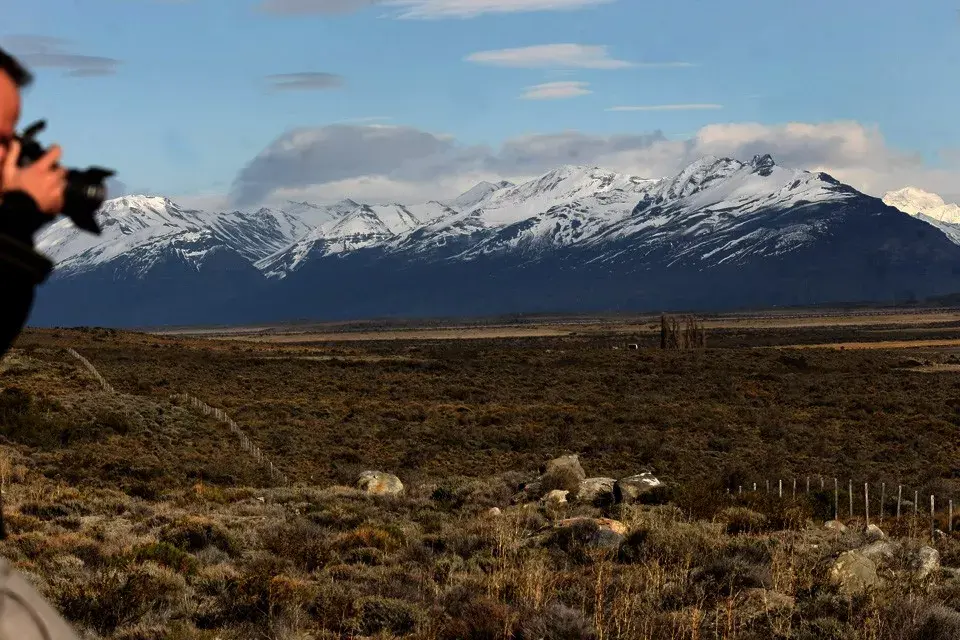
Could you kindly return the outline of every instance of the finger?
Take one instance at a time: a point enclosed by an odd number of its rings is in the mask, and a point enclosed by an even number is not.
[[[49,149],[48,152],[34,164],[40,168],[49,168],[58,162],[62,155],[62,149],[57,145],[55,145]]]
[[[19,140],[14,139],[10,143],[4,161],[2,169],[2,176],[8,176],[17,170],[21,148]]]

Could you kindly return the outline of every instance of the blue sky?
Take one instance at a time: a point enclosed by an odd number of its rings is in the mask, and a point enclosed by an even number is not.
[[[208,203],[237,190],[238,181],[256,182],[255,196],[414,198],[431,190],[454,191],[480,177],[516,177],[575,159],[645,174],[668,173],[700,152],[743,153],[767,146],[780,162],[830,169],[859,188],[872,192],[911,183],[944,193],[955,181],[960,135],[955,109],[960,100],[960,6],[943,0],[858,2],[725,0],[319,0],[6,0],[0,42],[32,64],[38,80],[25,97],[24,122],[43,116],[50,121],[44,140],[63,143],[66,163],[111,165],[127,188]],[[402,136],[381,146],[369,133],[415,137],[426,146],[407,159]],[[273,89],[274,74],[309,74],[299,88]],[[303,149],[290,135],[293,130],[313,132]],[[349,171],[326,171],[349,153]],[[659,142],[640,136],[661,131]]]

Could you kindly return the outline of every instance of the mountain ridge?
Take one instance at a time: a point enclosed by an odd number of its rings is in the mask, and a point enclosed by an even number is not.
[[[46,288],[70,299],[76,289],[112,308],[99,314],[65,312],[39,299],[35,322],[59,323],[70,317],[124,323],[148,315],[159,324],[191,324],[198,316],[209,322],[279,321],[302,317],[343,319],[370,316],[614,310],[680,306],[710,308],[901,299],[960,291],[960,247],[942,224],[906,214],[823,173],[781,167],[765,153],[746,161],[710,156],[695,160],[674,176],[650,179],[589,166],[563,165],[523,183],[481,182],[456,198],[412,204],[369,204],[346,198],[333,204],[289,203],[287,209],[261,209],[255,212],[203,212],[185,209],[167,199],[109,201],[103,213],[106,234],[100,240],[78,236],[61,221],[44,231],[37,246],[54,250],[61,266]],[[118,293],[156,282],[164,295],[146,302],[150,312],[125,306]],[[187,306],[180,288],[201,290]]]

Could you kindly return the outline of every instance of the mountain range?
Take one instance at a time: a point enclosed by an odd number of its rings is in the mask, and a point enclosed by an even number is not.
[[[454,199],[411,204],[368,204],[348,199],[325,205],[291,202],[281,208],[222,212],[191,210],[163,197],[128,196],[107,201],[97,215],[104,233],[94,237],[61,218],[37,235],[37,248],[57,262],[55,274],[39,290],[31,325],[153,326],[352,319],[375,317],[488,315],[512,313],[632,311],[671,309],[720,310],[788,305],[891,303],[960,291],[960,209],[918,189],[907,189],[874,199],[824,173],[779,167],[768,154],[745,161],[714,157],[700,158],[672,177],[649,179],[592,167],[563,166],[522,184],[483,182]]]

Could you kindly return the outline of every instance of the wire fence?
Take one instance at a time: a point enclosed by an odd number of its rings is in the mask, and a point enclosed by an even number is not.
[[[267,457],[263,452],[229,415],[221,409],[210,406],[201,400],[189,394],[171,394],[171,399],[184,402],[201,411],[204,415],[211,416],[228,425],[231,432],[238,438],[241,449],[248,454],[269,473],[272,480],[285,485],[289,484],[289,478],[277,468]]]
[[[221,409],[213,407],[192,395],[184,393],[170,395],[171,399],[182,401],[202,412],[204,415],[211,416],[228,425],[231,432],[238,438],[240,448],[249,455],[266,470],[273,482],[286,485],[290,484],[288,477],[277,468],[274,464],[229,415]],[[72,348],[67,348],[67,352],[80,361],[83,365],[100,384],[105,391],[112,394],[117,393],[111,384],[103,377],[92,363]]]
[[[106,392],[112,394],[116,392],[110,384],[98,371],[91,362],[84,357],[75,350],[71,348],[67,348],[67,352],[80,361],[84,366],[101,385]]]
[[[782,499],[811,498],[817,495],[821,500],[828,497],[833,520],[863,520],[864,526],[878,525],[891,518],[899,520],[903,517],[909,517],[915,522],[921,518],[929,517],[930,537],[935,538],[938,532],[952,534],[954,530],[954,502],[952,498],[937,497],[936,494],[910,488],[900,483],[892,483],[888,486],[887,482],[855,482],[852,478],[842,484],[837,477],[807,476],[803,478],[792,478],[785,483],[783,479],[777,479],[775,485],[771,485],[771,480],[764,480],[760,486],[755,482],[745,488],[742,484],[726,490],[728,494],[739,495],[761,492]]]

